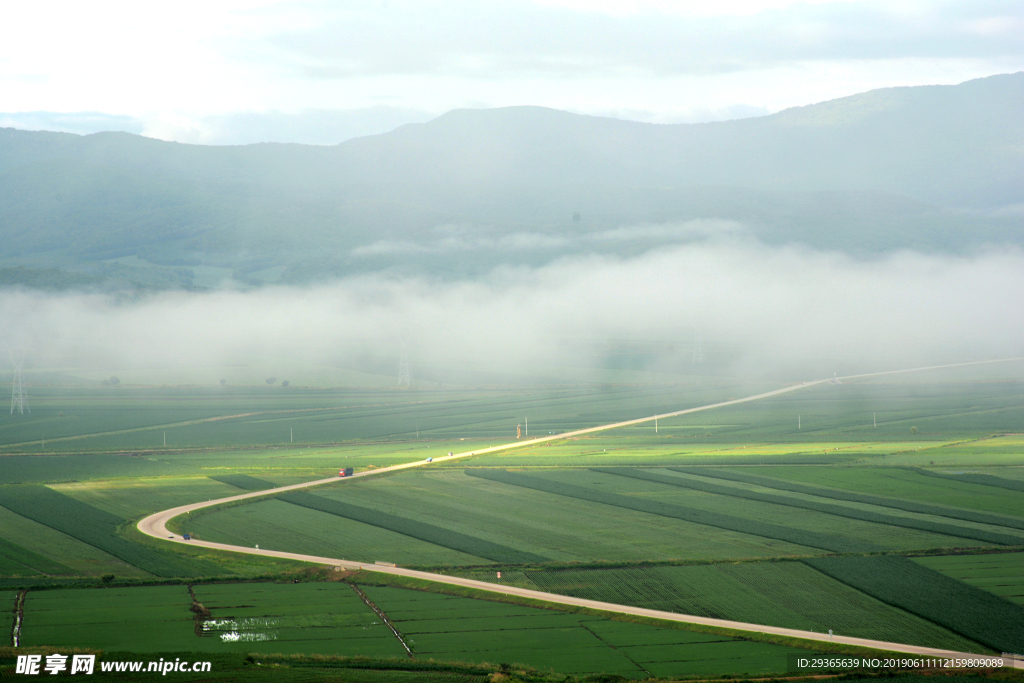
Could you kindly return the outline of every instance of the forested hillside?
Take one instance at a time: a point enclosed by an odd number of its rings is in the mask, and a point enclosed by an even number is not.
[[[0,129],[0,283],[54,288],[79,287],[211,288],[227,283],[305,282],[376,271],[449,277],[485,272],[499,265],[539,265],[570,253],[639,253],[661,245],[725,235],[747,235],[770,244],[798,243],[861,255],[902,249],[962,253],[990,244],[1024,243],[1024,116],[1024,74],[1017,73],[948,86],[885,89],[758,118],[704,124],[658,125],[579,115],[535,107],[453,111],[434,120],[328,147],[270,144],[229,147],[181,145],[123,133],[77,135]]]

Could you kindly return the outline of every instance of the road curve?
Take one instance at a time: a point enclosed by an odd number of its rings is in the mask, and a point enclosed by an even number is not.
[[[522,588],[390,566],[196,540],[186,541],[166,528],[166,524],[175,517],[198,510],[230,502],[263,497],[283,492],[429,465],[425,459],[358,473],[348,478],[333,477],[181,506],[149,515],[136,525],[142,533],[161,540],[212,549],[301,561],[354,570],[362,570],[421,579],[438,583],[466,587],[492,593],[522,597],[547,602],[664,620],[864,647],[887,651],[940,658],[955,657],[978,657],[971,654],[899,643],[888,642],[681,614],[589,600]],[[759,400],[830,382],[924,370],[949,368],[980,364],[1024,360],[1024,357],[984,361],[871,373],[810,381],[747,397],[620,422],[434,458],[435,463],[502,451],[643,423],[665,418]],[[1024,661],[1015,661],[1012,666],[1024,669]]]

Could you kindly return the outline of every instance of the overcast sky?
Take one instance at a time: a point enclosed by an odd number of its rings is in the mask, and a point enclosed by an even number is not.
[[[358,2],[270,2],[255,0],[183,0],[173,3],[41,1],[7,4],[0,27],[0,126],[71,131],[125,130],[164,139],[212,144],[281,141],[328,144],[430,118],[454,108],[532,105],[653,122],[688,122],[757,115],[883,87],[956,83],[983,76],[1024,70],[1024,4],[1018,0],[866,1],[719,0],[715,2],[656,0],[511,0],[504,2],[365,0]]]

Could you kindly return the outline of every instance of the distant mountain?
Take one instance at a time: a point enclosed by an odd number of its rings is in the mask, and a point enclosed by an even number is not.
[[[796,242],[859,253],[909,248],[960,252],[987,243],[1024,244],[1024,72],[943,86],[885,89],[751,119],[701,124],[657,125],[578,115],[536,107],[452,111],[434,120],[330,147],[272,144],[212,148],[164,142],[122,133],[79,135],[0,129],[0,280],[38,283],[42,273],[76,273],[109,286],[209,287],[228,277],[240,282],[299,281],[377,270],[441,274],[469,274],[505,263],[538,264],[571,252],[631,253],[729,228],[733,220],[769,243]],[[57,287],[83,282],[82,277],[53,276]],[[651,229],[704,220],[700,225]]]

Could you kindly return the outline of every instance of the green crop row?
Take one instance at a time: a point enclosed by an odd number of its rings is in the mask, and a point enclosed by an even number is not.
[[[497,562],[512,564],[528,564],[548,561],[545,557],[492,542],[484,539],[430,524],[327,498],[301,491],[282,494],[277,497],[286,502],[390,530],[424,541]]]
[[[717,470],[700,467],[670,467],[666,469],[686,474],[735,481],[764,487],[822,497],[887,507],[906,511],[1010,528],[1024,529],[1024,519],[971,510],[957,509],[926,503],[798,483],[759,476],[733,470]]]
[[[1024,544],[1024,537],[918,519],[904,517],[787,496],[753,491],[736,487],[724,486],[700,480],[659,474],[631,468],[592,468],[593,471],[627,477],[716,494],[815,511],[836,516],[962,538],[968,538],[984,542],[1012,546]]]
[[[805,563],[882,601],[918,615],[975,641],[1001,652],[1024,652],[1024,609],[997,596],[946,576],[905,558],[892,556],[805,558]]]
[[[16,513],[57,530],[106,552],[132,565],[158,576],[169,577],[195,575],[195,569],[205,570],[209,573],[217,573],[214,567],[190,567],[176,559],[123,539],[117,535],[117,528],[124,520],[46,487],[37,485],[0,487],[0,505]]]
[[[1024,481],[1012,480],[985,474],[977,473],[960,473],[956,474],[948,473],[941,473],[916,467],[908,469],[922,475],[957,481],[1001,488],[1018,491],[1024,491]]]
[[[278,486],[270,482],[258,478],[243,474],[226,474],[228,475],[210,476],[210,479],[246,490],[255,491],[270,489]]]
[[[0,557],[5,557],[14,562],[25,566],[44,574],[57,575],[69,575],[74,573],[70,568],[13,542],[0,538]]]
[[[642,498],[623,495],[595,489],[502,470],[480,468],[466,470],[466,474],[506,484],[538,490],[558,495],[590,501],[748,534],[836,552],[873,552],[880,549],[874,545],[821,533],[791,528],[689,507]]]
[[[565,569],[527,572],[531,579],[543,590],[581,598],[707,617],[821,632],[831,629],[842,635],[958,650],[973,647],[974,643],[935,624],[876,600],[799,562],[748,562],[693,565],[604,569]]]

